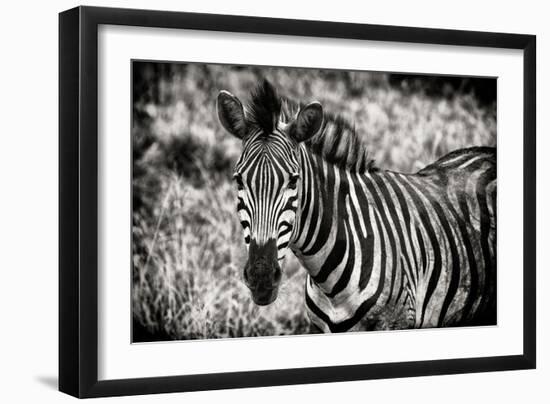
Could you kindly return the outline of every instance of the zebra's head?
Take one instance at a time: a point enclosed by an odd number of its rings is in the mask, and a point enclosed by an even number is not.
[[[301,173],[299,144],[315,135],[321,128],[323,120],[322,106],[316,101],[294,111],[290,111],[286,104],[278,96],[275,90],[268,81],[264,80],[252,94],[250,102],[245,109],[237,97],[226,91],[220,91],[217,100],[217,111],[220,122],[227,131],[242,140],[242,153],[235,167],[234,178],[238,192],[238,213],[244,232],[244,239],[248,249],[248,259],[244,269],[244,280],[251,292],[253,301],[259,305],[268,305],[276,299],[282,275],[280,264],[285,256],[293,233],[301,183]]]

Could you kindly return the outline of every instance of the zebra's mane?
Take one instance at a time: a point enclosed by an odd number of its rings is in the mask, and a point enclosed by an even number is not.
[[[327,162],[344,169],[355,172],[375,171],[374,161],[368,157],[366,145],[356,132],[354,125],[340,115],[324,111],[324,120],[320,132],[305,142],[306,146],[315,154],[320,156]],[[276,90],[266,79],[254,89],[250,102],[247,105],[247,119],[249,124],[262,130],[266,133],[272,133],[279,122],[286,124],[293,120],[304,105],[278,95]]]

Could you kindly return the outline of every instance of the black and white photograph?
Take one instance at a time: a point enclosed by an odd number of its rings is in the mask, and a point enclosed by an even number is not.
[[[433,404],[540,402],[547,396],[550,377],[550,321],[546,321],[550,304],[550,190],[546,176],[550,171],[550,91],[550,26],[543,2],[462,1],[453,7],[436,0],[365,2],[202,0],[198,2],[94,0],[87,5],[68,0],[2,3],[2,140],[2,318],[0,403],[74,403],[76,399],[108,399],[110,403],[322,404],[347,402]]]
[[[497,79],[493,77],[426,75],[403,73],[135,60],[131,61],[132,123],[131,280],[132,342],[252,337],[497,325]]]

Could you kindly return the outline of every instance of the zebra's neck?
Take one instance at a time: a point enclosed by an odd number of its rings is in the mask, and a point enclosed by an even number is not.
[[[358,283],[363,289],[368,283],[377,268],[385,266],[374,262],[375,251],[381,248],[380,241],[383,235],[382,224],[375,225],[381,221],[380,206],[374,203],[376,196],[371,194],[369,187],[373,180],[368,173],[354,173],[330,164],[326,160],[302,146],[301,153],[302,177],[297,214],[296,224],[291,243],[291,247],[308,271],[315,283],[327,296],[334,297],[339,294],[343,300],[356,291]]]
[[[342,327],[348,328],[347,322],[353,322],[353,312],[360,316],[373,308],[384,287],[386,263],[379,260],[386,255],[375,253],[385,247],[383,238],[384,232],[380,223],[380,216],[374,203],[363,198],[370,199],[370,193],[365,186],[359,197],[357,190],[367,179],[368,174],[356,174],[330,164],[326,160],[303,147],[301,151],[302,177],[295,230],[290,247],[310,274],[306,289],[306,302],[311,311],[318,307],[320,315],[328,315],[334,324],[340,323]]]

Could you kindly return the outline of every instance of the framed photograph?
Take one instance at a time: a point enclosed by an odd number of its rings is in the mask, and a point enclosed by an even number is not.
[[[155,11],[79,7],[59,14],[60,147],[59,390],[78,397],[93,397],[536,368],[535,210],[535,82],[536,38],[526,35]]]

